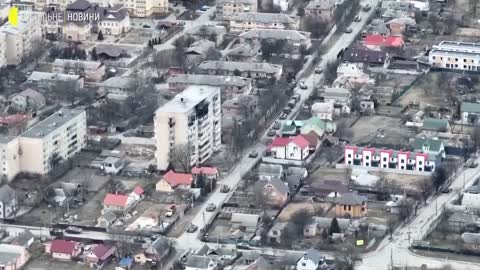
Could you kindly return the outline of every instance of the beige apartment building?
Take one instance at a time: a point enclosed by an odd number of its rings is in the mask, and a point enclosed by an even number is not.
[[[52,73],[65,74],[74,75],[78,75],[85,78],[85,80],[92,81],[98,81],[102,80],[105,74],[105,65],[101,62],[81,60],[60,59],[56,59],[52,64]]]
[[[7,23],[0,27],[0,32],[4,34],[5,36],[6,61],[8,65],[18,65],[21,61],[23,57],[27,55],[35,48],[34,44],[42,38],[41,25],[40,21],[34,20],[32,16],[32,19],[27,21],[19,21],[17,26],[13,26]]]
[[[218,19],[229,20],[235,16],[241,13],[253,12],[257,12],[258,7],[257,4],[257,0],[216,0],[216,14]]]
[[[0,33],[0,68],[4,67],[7,65],[6,50],[6,34],[1,32]]]
[[[450,69],[466,71],[480,71],[480,43],[463,42],[451,41],[443,41],[438,45],[434,45],[432,49],[429,54],[429,62],[432,67],[433,68]]]
[[[173,160],[169,158],[176,147],[182,146],[187,148],[189,152],[191,166],[204,163],[214,152],[218,150],[221,144],[221,96],[219,87],[205,86],[190,86],[156,111],[154,122],[154,126],[156,145],[157,149],[156,154],[157,168],[161,170],[165,170]]]
[[[19,172],[24,172],[42,174],[47,174],[55,163],[71,158],[83,148],[86,146],[86,114],[85,110],[64,108],[53,114],[44,120],[35,125],[18,137],[5,137],[0,139],[0,147],[2,151],[0,166],[2,175],[9,180],[13,179]]]
[[[168,13],[168,0],[124,0],[126,1],[119,0],[115,0],[116,4],[123,4],[129,11],[131,16],[138,17],[148,17],[155,13]]]

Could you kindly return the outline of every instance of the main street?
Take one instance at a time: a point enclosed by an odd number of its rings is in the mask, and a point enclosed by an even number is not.
[[[334,44],[330,48],[328,52],[323,56],[318,66],[325,68],[328,63],[336,60],[339,52],[347,47],[353,42],[356,35],[359,34],[369,17],[375,10],[373,7],[367,14],[361,11],[361,22],[354,22],[349,26],[353,29],[352,33],[345,33],[341,34]],[[196,216],[192,219],[192,223],[201,229],[213,220],[218,211],[231,195],[231,193],[221,193],[218,188],[204,204]],[[267,147],[259,142],[246,151],[247,154],[239,161],[233,171],[223,179],[221,184],[227,185],[234,189],[240,181],[243,175],[252,170],[255,165],[261,157],[253,158],[248,157],[249,151],[255,151],[262,154]],[[287,118],[291,119],[298,111],[309,97],[314,89],[314,85],[323,80],[323,75],[313,73],[302,79],[310,88],[303,90],[297,86],[294,91],[302,96],[294,109]],[[177,248],[182,249],[193,249],[200,248],[203,244],[200,239],[201,232],[198,230],[193,233],[184,232],[177,240]],[[378,5],[379,0],[365,0],[362,4],[366,6],[367,2],[370,6],[374,7]],[[215,204],[217,209],[213,212],[206,212],[206,206],[211,203]],[[322,45],[328,44],[329,40],[327,37],[322,43]],[[333,36],[329,34],[329,39]]]
[[[451,265],[455,270],[472,269],[480,266],[467,262],[453,261],[448,259],[448,255],[444,255],[444,259],[424,257],[418,255],[409,250],[411,243],[416,240],[422,240],[428,233],[442,213],[445,205],[458,198],[463,189],[471,186],[480,175],[480,167],[475,168],[467,168],[463,173],[459,174],[451,184],[452,192],[445,194],[441,193],[437,197],[431,198],[426,206],[418,210],[417,214],[409,224],[399,229],[394,233],[392,242],[388,239],[384,239],[376,250],[364,255],[362,262],[358,264],[357,269],[362,270],[385,270],[390,269],[389,266],[392,260],[394,266],[420,266],[425,263],[430,268],[441,267],[447,264]],[[480,162],[480,158],[477,158],[476,163]]]

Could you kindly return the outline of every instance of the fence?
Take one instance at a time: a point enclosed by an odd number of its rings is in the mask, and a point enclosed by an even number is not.
[[[409,84],[402,89],[394,98],[392,96],[392,100],[393,99],[391,103],[392,105],[396,105],[396,104],[405,93],[414,85],[421,79],[430,71],[428,70],[425,71]]]

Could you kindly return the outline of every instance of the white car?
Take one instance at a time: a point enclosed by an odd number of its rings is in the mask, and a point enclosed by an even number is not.
[[[172,217],[174,213],[174,211],[170,209],[170,210],[167,211],[165,215],[167,217]]]
[[[300,89],[308,89],[308,87],[306,83],[304,82],[306,81],[301,81],[299,84]]]
[[[320,67],[316,67],[314,70],[315,73],[319,74],[323,72],[323,68]]]

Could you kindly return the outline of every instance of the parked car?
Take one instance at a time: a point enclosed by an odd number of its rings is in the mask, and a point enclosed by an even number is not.
[[[479,163],[474,162],[470,163],[468,167],[471,168],[475,168],[479,165],[477,164]]]
[[[67,227],[65,231],[68,233],[73,234],[81,234],[83,230],[81,228],[73,226],[68,226],[70,227]]]
[[[274,122],[272,126],[273,131],[274,130],[276,130],[280,129],[281,125],[279,122]]]
[[[267,136],[270,137],[272,137],[276,135],[276,131],[272,130],[270,130],[267,132]]]
[[[215,204],[211,203],[209,203],[206,208],[206,211],[211,212],[215,211],[216,207]]]
[[[254,150],[250,152],[249,155],[250,158],[256,158],[258,156],[258,152]]]
[[[288,114],[292,113],[291,112],[291,108],[289,108],[288,106],[283,109],[283,113]]]
[[[353,31],[353,29],[349,27],[347,27],[344,32],[347,33],[352,33]]]
[[[205,12],[206,11],[207,11],[209,7],[207,6],[202,6],[200,9],[200,10]]]
[[[220,192],[224,193],[228,193],[229,192],[231,188],[227,185],[222,185],[221,190],[220,188]]]
[[[441,191],[443,193],[449,193],[453,190],[450,188],[442,188]]]
[[[236,245],[237,249],[243,249],[247,250],[251,249],[250,245],[246,243],[239,243]]]
[[[308,87],[306,83],[304,82],[306,81],[301,81],[299,84],[300,89],[304,89],[302,90],[308,89]]]
[[[356,15],[354,19],[355,22],[360,22],[361,20],[360,16],[358,15]]]
[[[174,214],[176,210],[176,205],[171,205],[165,215],[167,217],[172,217]]]
[[[320,67],[316,67],[314,70],[315,73],[319,74],[323,72],[323,68]]]
[[[296,100],[298,103],[298,99],[299,101],[301,97],[300,94],[294,94],[292,97],[292,99]]]
[[[363,8],[363,11],[368,12],[371,8],[371,6],[367,4],[367,6],[366,4]]]
[[[191,223],[191,224],[188,225],[186,230],[188,233],[192,233],[196,231],[198,228],[199,227],[195,225]]]
[[[284,113],[282,113],[279,118],[282,120],[286,119],[288,115]]]

